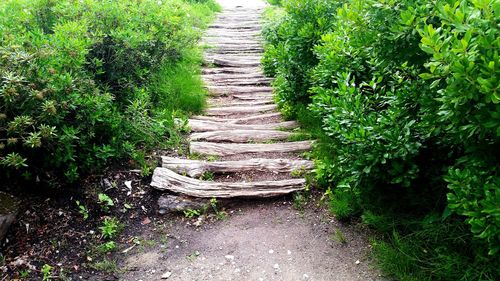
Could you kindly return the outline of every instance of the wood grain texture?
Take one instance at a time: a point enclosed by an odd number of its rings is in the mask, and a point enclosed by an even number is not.
[[[199,133],[194,133],[190,135],[189,139],[192,141],[199,141],[222,142],[244,143],[249,142],[258,142],[280,140],[285,140],[290,137],[293,133],[288,132],[273,130],[228,130],[224,131],[215,131]]]
[[[216,95],[223,95],[244,94],[254,94],[261,93],[272,94],[272,87],[266,86],[206,86],[207,89],[211,94]]]
[[[256,144],[248,143],[244,144],[226,143],[197,142],[190,142],[190,152],[193,153],[205,155],[226,156],[239,154],[260,153],[283,153],[300,152],[310,150],[312,146],[312,141],[301,141],[297,142],[291,142],[267,144]]]
[[[250,171],[257,171],[279,173],[289,173],[296,170],[311,170],[315,167],[312,161],[304,160],[296,160],[279,158],[275,159],[256,158],[233,161],[216,161],[212,162],[200,160],[196,160],[182,159],[164,156],[162,159],[162,167],[170,169],[178,173],[188,175],[192,177],[198,178],[206,172],[223,173],[234,173]]]
[[[237,129],[246,130],[263,130],[286,129],[293,129],[298,127],[298,123],[294,121],[288,121],[276,123],[243,125],[244,124],[233,124],[227,123],[217,122],[206,120],[189,119],[189,126],[192,132],[222,131],[223,130],[233,130]]]
[[[220,122],[230,124],[245,124],[245,123],[253,121],[262,119],[263,120],[273,118],[278,118],[282,115],[278,112],[271,112],[273,113],[268,113],[238,118],[223,118],[208,116],[193,116],[192,119],[199,120],[203,120],[216,122]]]
[[[275,104],[272,104],[268,105],[245,106],[234,106],[216,107],[208,108],[205,113],[209,116],[223,116],[233,114],[257,113],[261,113],[271,111],[277,109],[277,105]]]
[[[243,197],[269,197],[283,195],[296,191],[303,190],[305,186],[305,179],[294,179],[274,181],[246,182],[231,182],[233,183],[203,181],[180,175],[167,168],[156,168],[153,174],[151,186],[162,191],[168,190],[174,192],[196,197],[209,198],[215,197],[220,198]]]

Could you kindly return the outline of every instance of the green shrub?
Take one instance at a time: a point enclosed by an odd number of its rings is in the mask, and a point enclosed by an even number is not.
[[[282,107],[299,102],[307,102],[310,100],[308,90],[311,87],[310,74],[311,69],[317,64],[318,60],[314,54],[313,48],[319,41],[324,33],[330,29],[331,19],[335,14],[335,9],[339,5],[337,1],[315,0],[291,0],[284,2],[284,6],[287,12],[284,16],[278,17],[278,22],[275,28],[271,28],[264,32],[264,36],[269,43],[265,48],[269,51],[264,54],[263,60],[265,72],[269,74],[276,74],[277,79],[274,84],[277,94],[278,104]],[[293,117],[296,113],[292,110],[289,115]]]
[[[267,44],[263,62],[266,73],[277,77],[274,84],[279,103],[285,115],[303,120],[319,120],[322,129],[319,133],[316,125],[305,124],[320,141],[316,153],[318,182],[332,188],[331,208],[341,219],[363,213],[366,222],[378,223],[379,229],[387,233],[390,229],[416,239],[407,233],[422,231],[420,226],[429,214],[443,213],[443,221],[464,221],[470,225],[473,236],[466,233],[475,250],[469,254],[463,251],[456,254],[456,244],[450,244],[437,253],[441,258],[425,264],[416,264],[412,271],[429,267],[435,269],[460,259],[466,264],[483,262],[486,272],[494,268],[494,256],[500,248],[499,194],[500,178],[498,173],[500,113],[498,86],[499,61],[498,1],[431,1],[411,0],[331,1],[312,0],[308,1],[289,1],[283,5],[286,13],[268,26],[265,33]],[[463,266],[454,266],[453,270],[471,280],[483,275],[474,271],[462,272]],[[418,240],[427,242],[429,233],[424,231]],[[389,217],[406,217],[396,223]],[[439,280],[455,280],[440,274]],[[395,242],[395,249],[406,245]]]
[[[189,93],[178,93],[179,86],[172,91],[157,91],[167,84],[168,77],[162,77],[162,82],[154,78],[161,74],[168,75],[178,81],[182,75],[187,76],[186,68],[195,69],[198,61],[190,59],[186,49],[194,49],[202,29],[207,25],[217,7],[212,0],[189,3],[180,0],[106,1],[90,0],[86,1],[66,0],[62,1],[44,0],[10,0],[0,3],[0,163],[2,176],[17,177],[21,175],[27,179],[55,180],[64,176],[67,181],[75,181],[80,175],[102,167],[111,160],[124,157],[130,157],[143,167],[147,166],[140,151],[155,146],[165,146],[165,139],[176,140],[172,114],[174,109],[185,114],[193,111],[198,112],[203,104],[203,96],[197,93],[196,102],[191,102],[190,97],[195,96],[195,86],[201,88],[200,83],[192,85]],[[166,105],[177,97],[181,101],[195,104],[175,108],[178,104]]]

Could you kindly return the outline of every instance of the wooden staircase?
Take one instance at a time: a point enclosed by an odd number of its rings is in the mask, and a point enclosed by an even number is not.
[[[253,197],[264,197],[277,196],[305,189],[305,179],[295,177],[313,169],[313,162],[299,158],[300,152],[311,150],[312,141],[287,141],[293,137],[298,124],[293,121],[283,121],[273,100],[271,79],[264,76],[260,66],[260,61],[263,50],[260,37],[261,25],[260,20],[262,8],[234,8],[223,11],[216,22],[207,31],[203,41],[212,47],[205,54],[206,66],[203,71],[203,78],[211,95],[205,116],[195,116],[188,121],[191,129],[190,142],[190,153],[217,161],[182,159],[162,156],[162,167],[155,169],[151,186],[159,190],[165,190],[190,196],[206,198]],[[208,172],[212,179],[201,180]]]

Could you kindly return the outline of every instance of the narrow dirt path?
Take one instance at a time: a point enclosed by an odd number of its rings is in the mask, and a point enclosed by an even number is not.
[[[313,168],[313,163],[300,157],[301,152],[310,150],[312,141],[291,141],[297,123],[283,121],[273,102],[270,79],[266,78],[259,67],[262,53],[260,17],[265,5],[261,0],[243,1],[220,0],[224,10],[206,33],[204,42],[212,47],[206,51],[205,58],[210,66],[204,69],[204,79],[212,95],[205,116],[195,116],[189,121],[192,132],[190,136],[190,152],[200,159],[182,159],[163,156],[163,166],[156,169],[151,184],[154,188],[197,197],[238,198],[227,203],[228,215],[226,219],[208,223],[176,217],[154,219],[152,226],[144,229],[142,239],[152,241],[152,246],[135,251],[122,261],[121,267],[126,270],[122,278],[127,280],[265,280],[380,280],[377,273],[370,268],[367,253],[369,246],[361,229],[341,225],[313,200],[306,209],[298,211],[291,197],[283,195],[304,189],[306,182],[300,175]],[[282,196],[277,199],[253,200],[241,199],[247,197],[267,197]],[[212,179],[208,180],[203,175],[209,175]]]

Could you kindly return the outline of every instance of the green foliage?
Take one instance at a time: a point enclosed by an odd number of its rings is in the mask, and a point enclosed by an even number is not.
[[[140,151],[156,146],[167,146],[179,142],[173,119],[174,110],[185,113],[201,111],[204,96],[196,71],[199,60],[193,55],[201,29],[207,25],[217,7],[212,0],[187,2],[179,0],[110,1],[40,0],[7,0],[0,3],[0,161],[2,176],[17,177],[22,175],[26,180],[63,178],[69,182],[77,180],[81,175],[102,167],[111,160],[119,158],[132,158],[148,174],[150,165]],[[186,92],[179,93],[181,88],[186,88]]]
[[[343,233],[340,229],[336,229],[333,231],[335,231],[331,238],[331,239],[336,241],[341,244],[347,244],[347,241],[344,234]]]
[[[106,217],[108,218],[105,218],[102,224],[99,228],[103,237],[103,238],[110,239],[114,239],[118,234],[121,230],[123,226],[121,225],[119,221],[115,218],[114,217],[110,218]]]
[[[223,220],[227,217],[227,213],[224,210],[220,210],[218,204],[218,202],[216,198],[211,198],[210,201],[210,205],[216,215],[217,219],[222,220]]]
[[[116,250],[117,246],[115,242],[113,241],[109,241],[102,244],[97,247],[98,252],[103,254],[107,253],[112,252],[115,250]]]
[[[209,181],[214,181],[215,176],[214,172],[208,171],[206,171],[201,175],[200,180]]]
[[[187,218],[191,219],[192,218],[197,217],[201,215],[201,212],[199,210],[193,209],[188,209],[186,210],[182,212],[184,212],[184,216]]]
[[[268,1],[271,5],[275,5],[279,6],[282,5],[283,1],[284,0],[267,0],[267,3]]]
[[[115,205],[112,199],[107,195],[103,193],[99,193],[98,196],[98,203],[105,212],[109,211],[109,208]]]
[[[118,268],[116,261],[113,259],[104,258],[104,259],[91,265],[94,269],[101,271],[109,272],[112,273],[117,272]]]
[[[382,249],[395,260],[401,257],[389,253],[405,252],[408,242],[431,244],[431,232],[422,230],[429,214],[441,213],[443,222],[459,225],[465,221],[470,227],[470,232],[459,226],[454,234],[435,228],[441,233],[440,240],[463,236],[473,247],[470,252],[458,251],[459,244],[450,243],[429,252],[432,258],[415,253],[414,259],[407,260],[415,277],[420,269],[426,276],[439,275],[438,280],[461,280],[488,279],[494,266],[494,257],[500,249],[499,191],[500,177],[498,173],[500,113],[498,88],[499,56],[498,1],[487,0],[469,1],[378,0],[362,1],[353,0],[333,1],[314,0],[302,1],[291,0],[284,3],[285,13],[272,20],[264,31],[267,43],[263,61],[265,72],[276,77],[274,84],[282,111],[288,118],[297,117],[319,142],[316,148],[316,174],[319,183],[332,189],[329,194],[331,210],[342,220],[363,213],[363,220],[385,233],[394,232]],[[466,270],[468,264],[474,267],[483,262],[483,270]],[[400,237],[409,237],[404,243],[398,243]],[[451,277],[460,275],[467,276],[463,279]],[[398,268],[387,268],[394,273]]]
[[[78,211],[82,216],[84,220],[87,220],[89,216],[89,211],[86,206],[80,203],[80,201],[76,200],[75,202],[78,208]]]
[[[356,200],[356,195],[351,191],[348,192],[344,190],[339,189],[335,189],[330,196],[329,206],[332,213],[334,213],[339,220],[344,221],[349,219],[358,213],[358,206]]]
[[[52,279],[52,275],[53,267],[48,264],[44,264],[41,269],[42,276],[42,280],[45,281],[51,280]]]

